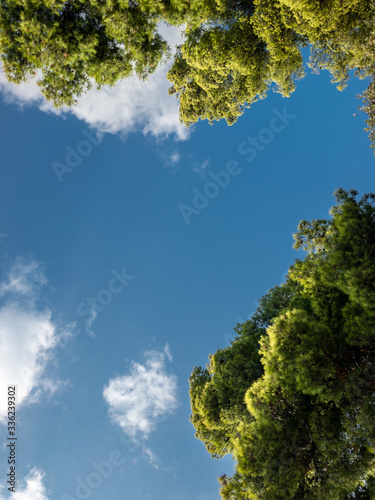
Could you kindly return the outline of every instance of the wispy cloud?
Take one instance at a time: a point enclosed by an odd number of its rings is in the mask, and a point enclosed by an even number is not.
[[[195,162],[193,166],[193,171],[202,174],[204,173],[206,169],[210,164],[210,158],[206,158],[202,163]]]
[[[174,151],[171,155],[170,157],[170,161],[172,165],[176,163],[180,160],[181,156],[178,151]]]
[[[166,78],[166,74],[172,63],[168,61],[158,67],[156,71],[144,82],[135,77],[129,78],[119,82],[113,87],[106,86],[99,90],[94,87],[86,94],[80,98],[79,103],[70,109],[56,110],[51,103],[47,102],[41,94],[35,81],[18,85],[8,82],[3,72],[0,70],[0,90],[5,101],[16,103],[22,106],[27,105],[37,105],[40,110],[64,116],[71,113],[91,126],[101,132],[128,134],[135,131],[141,131],[145,134],[150,134],[158,138],[170,135],[174,135],[177,140],[184,140],[188,138],[190,132],[180,123],[178,109],[179,105],[177,99],[173,96],[168,95],[168,88],[170,84]],[[178,44],[182,43],[181,28],[169,27],[162,25],[159,30],[168,42],[172,50]]]
[[[165,467],[158,456],[148,447],[143,443],[141,445],[142,449],[142,453],[143,455],[150,464],[156,469],[160,469],[165,470]]]
[[[151,351],[144,354],[146,359],[144,364],[132,362],[129,373],[110,380],[108,384],[104,389],[103,394],[105,400],[109,406],[109,414],[112,421],[120,426],[125,433],[134,439],[142,438],[146,439],[155,427],[157,420],[161,417],[171,413],[177,407],[177,380],[175,376],[167,373],[165,362],[166,352],[170,353],[169,348],[165,352]]]
[[[164,351],[169,361],[172,362],[173,359],[172,356],[169,344],[167,342],[164,349]]]
[[[0,500],[4,500],[8,499],[15,500],[49,500],[46,491],[45,487],[43,483],[44,473],[40,470],[36,468],[33,468],[21,484],[17,486],[16,492],[11,494],[11,497],[6,497],[2,495],[0,490]]]
[[[91,338],[95,338],[95,333],[92,329],[92,326],[98,314],[94,306],[92,306],[90,312],[89,318],[87,320],[86,318],[85,324],[86,332]]]
[[[172,148],[168,147],[168,144],[162,143],[163,144],[158,144],[158,146],[156,150],[157,155],[159,156],[162,161],[164,166],[166,167],[173,168],[179,163],[181,159],[181,155],[178,150],[173,147]]]
[[[41,287],[47,283],[47,280],[45,276],[43,267],[38,263],[31,259],[19,258],[19,257],[14,260],[9,271],[7,279],[0,283],[0,296],[3,297],[7,294],[22,296],[26,296],[30,300],[34,300]]]
[[[18,406],[37,402],[42,395],[52,395],[66,383],[54,380],[45,377],[45,370],[48,364],[53,358],[54,349],[62,337],[70,335],[70,331],[61,329],[51,319],[52,313],[48,308],[41,306],[41,288],[48,283],[41,265],[31,258],[17,258],[9,267],[6,279],[0,283],[0,295],[3,300],[0,309],[0,422],[4,420],[7,413],[7,387],[12,384],[17,386],[17,402]]]

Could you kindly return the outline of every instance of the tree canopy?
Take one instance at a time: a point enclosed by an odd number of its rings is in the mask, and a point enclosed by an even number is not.
[[[250,320],[235,328],[236,338],[228,347],[209,356],[207,368],[196,367],[190,377],[191,419],[198,437],[214,458],[232,454],[236,461],[236,472],[231,478],[224,475],[220,478],[222,498],[230,500],[251,499],[313,499],[330,498],[341,500],[352,498],[374,498],[375,456],[375,271],[375,194],[366,195],[358,200],[356,192],[339,190],[336,194],[337,205],[331,210],[332,218],[325,220],[301,221],[295,236],[295,248],[305,250],[306,256],[291,266],[285,283],[270,290],[260,301],[258,309]]]
[[[164,22],[177,26],[185,25],[186,40],[177,51],[173,65],[167,76],[172,85],[169,91],[180,99],[180,119],[188,126],[200,119],[212,121],[224,118],[230,125],[255,101],[265,97],[270,87],[286,97],[293,92],[297,80],[304,75],[302,49],[310,45],[311,49],[310,67],[314,70],[327,69],[332,72],[333,80],[344,87],[351,69],[361,76],[373,75],[375,71],[373,52],[370,48],[374,35],[375,3],[371,0],[258,0],[195,0],[191,1],[161,0],[79,0],[75,2],[58,0],[1,0],[0,19],[0,51],[6,76],[12,81],[19,83],[36,75],[43,94],[58,106],[74,104],[80,95],[92,85],[114,84],[118,80],[135,74],[145,79],[169,53],[167,45],[158,32],[158,24]]]
[[[5,72],[9,80],[19,83],[37,74],[42,93],[57,106],[74,104],[77,98],[95,82],[100,86],[106,84],[113,84],[119,79],[130,76],[134,72],[139,76],[144,78],[154,70],[167,50],[167,44],[156,31],[157,19],[151,11],[146,13],[136,3],[119,1],[107,2],[99,0],[80,0],[72,2],[45,0],[26,1],[22,0],[1,1],[0,18],[0,48]]]
[[[252,2],[221,2],[219,7],[201,23],[188,25],[186,41],[176,55],[174,64],[167,77],[172,82],[171,93],[176,93],[180,99],[180,118],[188,126],[200,119],[217,120],[225,118],[230,125],[255,101],[264,97],[270,88],[289,97],[296,85],[296,80],[304,76],[302,49],[311,45],[310,67],[316,72],[327,68],[340,89],[344,88],[351,69],[361,76],[375,74],[374,57],[369,57],[368,42],[373,32],[374,6],[372,0],[330,0],[323,2],[312,0],[256,0]]]

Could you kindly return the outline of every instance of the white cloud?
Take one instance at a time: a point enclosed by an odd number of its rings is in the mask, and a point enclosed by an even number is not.
[[[167,342],[164,349],[164,351],[167,357],[170,362],[173,360],[169,344]]]
[[[196,172],[201,173],[201,174],[205,172],[206,168],[210,165],[211,161],[210,158],[206,158],[202,163],[195,162],[193,167],[193,171]]]
[[[162,463],[159,457],[149,448],[143,444],[142,445],[142,451],[143,455],[150,464],[156,469],[163,469],[165,468]]]
[[[36,468],[33,468],[30,472],[25,478],[22,485],[20,486],[17,485],[17,489],[15,493],[11,493],[10,497],[5,497],[0,493],[0,500],[19,500],[49,500],[43,483],[44,473]]]
[[[165,353],[156,351],[150,351],[145,354],[146,360],[145,364],[132,362],[130,373],[110,380],[108,384],[104,389],[103,394],[105,400],[109,406],[109,414],[112,421],[120,426],[124,432],[134,439],[138,436],[147,438],[155,426],[158,417],[164,416],[172,412],[177,406],[176,392],[177,388],[177,378],[173,375],[167,375],[165,363]]]
[[[70,334],[68,331],[60,331],[51,319],[51,311],[46,308],[41,309],[38,303],[41,299],[40,288],[48,282],[41,266],[30,258],[17,258],[10,267],[7,278],[0,285],[0,296],[4,299],[0,309],[0,422],[5,420],[7,412],[7,387],[17,385],[17,406],[34,403],[38,401],[41,395],[52,395],[66,383],[45,378],[45,371],[47,364],[53,359],[53,351],[60,339]]]
[[[43,98],[35,81],[18,85],[8,82],[3,72],[0,70],[0,91],[3,95],[6,102],[14,102],[20,105],[36,105],[43,111],[63,115],[71,113],[91,126],[101,132],[128,134],[130,132],[141,130],[145,134],[150,134],[158,138],[172,134],[179,140],[184,140],[188,138],[189,132],[179,121],[178,109],[179,105],[175,96],[168,96],[168,89],[170,83],[166,78],[166,74],[171,65],[171,60],[161,65],[144,83],[136,77],[132,77],[119,82],[113,87],[106,86],[99,90],[93,88],[86,94],[81,97],[78,104],[70,109],[66,108],[59,111]],[[163,26],[159,28],[160,33],[165,37],[172,49],[178,44],[182,43],[181,28]]]
[[[202,164],[200,168],[203,170],[205,170],[210,163],[210,159],[208,157]]]
[[[54,108],[51,103],[46,101],[41,94],[39,88],[34,81],[20,84],[18,85],[10,82],[9,83],[1,67],[0,72],[0,90],[6,103],[15,103],[21,106],[28,105],[37,105],[42,111],[55,113],[56,114],[62,114],[62,112]]]
[[[93,305],[90,310],[89,317],[85,322],[86,333],[92,338],[95,338],[95,333],[92,329],[92,326],[95,320],[98,315],[97,311]]]
[[[28,296],[30,299],[35,297],[41,287],[47,283],[42,266],[34,261],[29,259],[28,260],[17,257],[13,263],[9,271],[8,277],[5,281],[0,283],[0,296],[3,297],[7,294],[12,294]]]
[[[181,156],[178,151],[174,151],[171,155],[170,157],[170,161],[172,165],[176,163],[180,160]]]

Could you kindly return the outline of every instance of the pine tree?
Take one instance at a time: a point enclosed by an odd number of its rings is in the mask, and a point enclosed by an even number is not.
[[[250,321],[236,327],[237,337],[229,347],[210,356],[210,362],[206,369],[195,368],[190,381],[190,394],[192,405],[192,422],[209,452],[217,457],[230,453],[236,460],[236,472],[231,479],[225,475],[220,478],[222,497],[228,500],[265,498],[279,500],[372,498],[375,467],[375,291],[375,195],[365,195],[358,201],[356,191],[338,190],[330,220],[301,221],[295,236],[295,247],[304,249],[308,253],[291,267],[285,284],[271,290],[261,299],[259,307]]]

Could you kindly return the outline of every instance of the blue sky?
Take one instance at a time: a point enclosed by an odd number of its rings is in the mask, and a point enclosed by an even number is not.
[[[229,343],[234,325],[252,315],[258,299],[271,287],[282,282],[289,265],[298,257],[292,238],[300,219],[325,218],[334,202],[332,195],[336,188],[356,189],[361,193],[374,191],[373,158],[364,129],[365,114],[354,115],[360,102],[354,98],[366,87],[366,82],[351,80],[346,91],[338,92],[327,73],[305,76],[290,100],[273,93],[246,112],[235,125],[199,123],[187,132],[178,123],[176,100],[167,95],[162,69],[144,89],[135,80],[98,94],[94,90],[73,113],[56,114],[41,100],[32,84],[16,89],[0,77],[1,100],[0,243],[1,260],[0,307],[0,418],[5,414],[7,385],[17,384],[18,401],[17,440],[17,493],[9,496],[6,488],[0,491],[0,500],[67,500],[89,498],[95,500],[219,500],[217,476],[234,470],[231,458],[212,460],[189,423],[188,378],[194,366],[207,364],[208,354]],[[8,470],[7,427],[1,424],[0,484],[4,484]],[[223,186],[211,184],[218,175]],[[71,151],[81,151],[81,158],[74,157]]]

